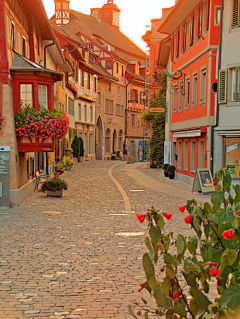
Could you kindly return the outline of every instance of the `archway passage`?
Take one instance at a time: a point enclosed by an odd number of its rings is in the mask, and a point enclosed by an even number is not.
[[[97,122],[97,130],[96,134],[97,140],[97,146],[96,159],[101,160],[103,159],[103,127],[101,118],[99,115]]]

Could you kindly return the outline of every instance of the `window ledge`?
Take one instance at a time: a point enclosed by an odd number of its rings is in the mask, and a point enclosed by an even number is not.
[[[231,107],[240,106],[240,101],[231,101],[230,103],[230,101],[227,103],[221,103],[223,104],[227,104],[226,107]]]

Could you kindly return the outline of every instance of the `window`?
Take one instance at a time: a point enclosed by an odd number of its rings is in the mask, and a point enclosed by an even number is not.
[[[78,119],[80,122],[82,118],[81,111],[81,104],[78,104]]]
[[[182,27],[182,51],[184,52],[186,49],[186,42],[187,28],[187,23],[184,23]]]
[[[79,78],[79,65],[77,61],[76,65],[75,74],[75,81],[78,82]]]
[[[117,86],[117,94],[120,95],[120,86]]]
[[[231,87],[231,101],[240,101],[240,67],[236,67],[238,68],[233,68],[229,70],[230,75]]]
[[[177,87],[175,84],[174,88],[173,103],[173,113],[177,113]]]
[[[82,69],[81,80],[81,86],[84,87],[85,87],[85,73]]]
[[[235,28],[240,26],[240,4],[239,0],[232,0],[232,21],[231,25],[232,23],[232,28]]]
[[[135,89],[131,89],[130,94],[130,102],[134,103],[138,103],[138,91]]]
[[[188,152],[188,140],[185,140],[184,143],[184,165],[183,169],[186,171],[188,171],[188,161],[189,157]]]
[[[185,110],[189,110],[190,98],[190,78],[189,76],[186,80],[186,84],[185,97]]]
[[[214,22],[215,20],[215,25],[220,25],[221,19],[221,7],[217,6],[215,8],[215,17]]]
[[[193,74],[192,92],[192,107],[196,107],[197,105],[197,93],[198,81],[198,77],[196,72],[195,74]]]
[[[201,70],[201,76],[200,91],[200,104],[205,104],[206,100],[206,68],[205,68]]]
[[[90,74],[88,74],[87,79],[87,89],[90,90],[91,88],[91,78]]]
[[[47,87],[46,85],[38,85],[38,94],[39,106],[42,107],[46,108],[47,110],[48,106],[48,102]]]
[[[94,76],[94,92],[98,91],[97,90],[97,78],[95,74]]]
[[[31,106],[33,105],[32,88],[32,84],[20,84],[20,97],[21,105],[23,106],[27,105]]]
[[[106,68],[109,68],[107,69],[112,68],[112,62],[110,61],[106,61]]]
[[[179,112],[182,112],[183,110],[183,95],[184,97],[183,93],[184,95],[183,81],[181,81],[180,84],[179,99]]]
[[[66,112],[68,112],[68,97],[69,96],[65,95],[65,100],[66,108]]]
[[[93,46],[90,42],[88,45],[88,48],[90,52],[93,51]]]
[[[94,107],[90,106],[90,122],[93,122],[93,108]]]
[[[196,143],[197,142],[193,141],[191,143],[191,171],[194,172],[196,168]]]
[[[110,109],[109,108],[109,99],[106,99],[105,102],[105,112],[108,113],[109,113]]]
[[[189,24],[189,46],[193,45],[194,37],[194,23],[195,17],[194,12],[191,16]]]
[[[110,100],[110,113],[113,114],[114,113],[113,110],[113,100]]]
[[[120,63],[116,62],[116,73],[119,73],[119,64]]]
[[[68,113],[74,116],[74,101],[70,98],[68,98]]]
[[[198,38],[200,38],[202,34],[202,30],[203,18],[203,5],[201,4],[198,9],[198,25],[197,34]]]
[[[186,49],[189,48],[190,36],[190,24],[188,21],[186,24]]]
[[[136,114],[132,114],[132,126],[135,127],[136,125]]]
[[[121,115],[124,116],[124,107],[125,106],[121,105]]]
[[[109,86],[108,91],[111,92],[111,82],[109,82]]]
[[[87,105],[84,105],[84,121],[87,121]]]
[[[182,168],[182,141],[178,141],[178,155],[177,159],[178,157],[177,166],[180,171]]]
[[[122,76],[124,76],[124,65],[122,65]]]
[[[12,49],[15,49],[15,26],[13,20],[11,23],[11,43]]]
[[[121,114],[120,111],[121,113],[120,108],[120,104],[116,104],[116,115],[121,115]]]
[[[26,39],[23,35],[22,37],[22,54],[25,58],[26,56]]]
[[[97,103],[99,105],[101,105],[101,92],[98,92]]]

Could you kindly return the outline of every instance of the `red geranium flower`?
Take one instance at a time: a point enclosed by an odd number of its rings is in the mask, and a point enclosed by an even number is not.
[[[137,217],[140,223],[143,223],[145,219],[145,215],[141,214],[136,214]]]
[[[173,299],[179,299],[180,298],[180,294],[176,293],[175,293],[173,297]]]
[[[171,220],[172,216],[172,214],[167,212],[163,213],[164,217],[169,220]]]
[[[240,216],[240,208],[237,212]]]
[[[160,250],[158,246],[157,246],[156,250],[159,251]]]
[[[146,215],[149,215],[150,213],[151,212],[147,211]]]
[[[210,262],[210,264],[209,262],[210,266],[217,266],[217,263],[215,262]]]
[[[232,238],[233,240],[234,234],[232,230],[227,230],[223,232],[222,235],[224,238],[225,239],[230,240],[231,242]]]
[[[214,177],[213,180],[213,186],[216,186],[216,181]]]
[[[192,220],[192,216],[190,215],[186,216],[184,219],[185,223],[190,224],[191,224]]]
[[[220,270],[216,268],[212,268],[210,272],[210,273],[212,277],[216,277],[220,274]]]
[[[178,208],[183,214],[185,210],[185,206],[178,206]]]

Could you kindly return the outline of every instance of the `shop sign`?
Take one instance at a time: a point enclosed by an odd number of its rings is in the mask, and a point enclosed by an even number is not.
[[[213,180],[211,172],[209,168],[205,168],[203,169],[196,169],[195,175],[194,179],[192,192],[195,191],[199,191],[203,193],[201,194],[205,193],[214,192],[215,190],[215,188],[213,184]]]
[[[226,147],[226,151],[229,152],[230,152],[238,148],[238,147],[237,143],[234,144]]]
[[[164,143],[164,164],[168,164],[171,165],[171,142],[169,141],[165,142]]]

